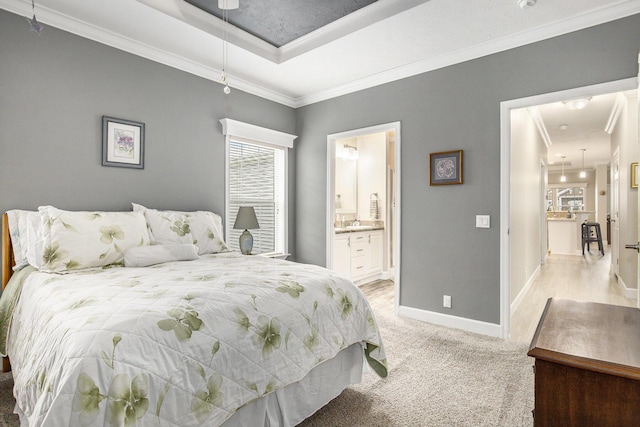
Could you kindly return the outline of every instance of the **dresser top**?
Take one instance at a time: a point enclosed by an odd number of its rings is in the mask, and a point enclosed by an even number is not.
[[[572,300],[549,298],[532,341],[528,355],[540,359],[561,364],[634,379],[640,379],[640,309],[636,308],[588,302],[580,302]]]

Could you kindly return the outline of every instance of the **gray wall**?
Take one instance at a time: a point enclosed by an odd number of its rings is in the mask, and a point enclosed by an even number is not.
[[[325,265],[326,177],[326,138],[328,134],[401,120],[402,220],[401,275],[400,303],[405,306],[449,314],[496,324],[500,321],[499,245],[500,211],[500,102],[529,96],[637,76],[637,61],[640,44],[640,14],[624,19],[420,75],[297,109],[297,133],[301,140],[296,149],[297,163],[297,260]],[[454,149],[464,149],[464,185],[432,187],[428,185],[428,153]],[[475,214],[491,214],[491,229],[475,229]],[[452,309],[442,309],[442,294],[452,295]]]
[[[227,117],[289,133],[295,132],[295,110],[237,90],[225,97],[219,84],[47,26],[40,36],[30,31],[24,17],[0,10],[0,213],[10,209],[35,209],[40,205],[51,204],[64,209],[130,210],[133,201],[153,207],[190,210],[201,209],[212,210],[224,216],[224,140],[218,120]],[[145,169],[139,170],[101,166],[102,115],[143,122],[146,126]],[[295,177],[295,155],[290,155],[292,177]],[[295,181],[291,179],[291,195],[295,195]],[[295,233],[290,232],[291,251]],[[295,206],[291,203],[292,220]]]

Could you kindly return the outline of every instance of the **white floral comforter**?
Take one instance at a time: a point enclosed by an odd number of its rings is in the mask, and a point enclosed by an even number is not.
[[[315,366],[352,344],[360,342],[369,363],[379,375],[386,376],[386,361],[382,342],[370,307],[360,292],[351,282],[321,267],[265,258],[226,253],[204,256],[194,261],[169,263],[146,268],[118,268],[62,275],[34,272],[27,275],[14,314],[7,343],[15,380],[14,392],[19,406],[31,425],[61,426],[118,425],[219,425],[246,403],[301,379]]]

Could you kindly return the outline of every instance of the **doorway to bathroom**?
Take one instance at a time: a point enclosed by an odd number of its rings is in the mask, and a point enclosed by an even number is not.
[[[328,135],[327,140],[327,242],[326,266],[341,273],[360,285],[378,280],[390,280],[394,282],[397,297],[400,280],[400,152],[400,122],[396,122]]]

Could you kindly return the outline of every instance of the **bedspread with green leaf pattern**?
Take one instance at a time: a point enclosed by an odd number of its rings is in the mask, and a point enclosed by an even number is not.
[[[62,426],[119,425],[219,425],[245,404],[301,379],[313,368],[353,343],[362,343],[364,356],[377,375],[386,376],[386,361],[383,345],[370,307],[358,289],[349,281],[321,267],[234,253],[205,255],[194,261],[168,263],[146,268],[114,268],[61,275],[32,272],[24,281],[20,297],[15,307],[7,344],[14,372],[16,402],[31,425]]]

